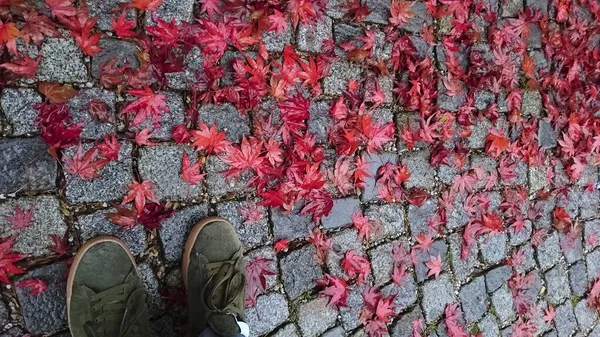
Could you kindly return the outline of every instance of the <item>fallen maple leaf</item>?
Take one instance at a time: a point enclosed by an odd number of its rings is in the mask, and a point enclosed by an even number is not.
[[[390,8],[391,16],[389,20],[393,25],[400,26],[405,24],[415,15],[412,11],[413,2],[409,1],[397,0],[393,0]]]
[[[153,201],[151,202],[160,203],[155,197],[152,191],[154,187],[152,183],[148,181],[144,181],[140,182],[134,180],[128,185],[129,191],[128,193],[120,205],[124,205],[130,202],[134,201],[135,207],[138,214],[142,213],[146,204],[146,200]]]
[[[556,314],[553,306],[549,305],[545,310],[544,308],[544,314],[543,318],[546,323],[546,324],[550,324],[553,320],[554,321]]]
[[[73,7],[73,0],[45,0],[46,5],[50,10],[51,14],[53,18],[57,18],[62,21],[68,17],[73,16],[77,14],[77,8]]]
[[[112,19],[112,25],[113,29],[119,38],[123,39],[123,38],[136,36],[138,34],[130,30],[136,26],[136,20],[126,21],[126,11],[124,10],[121,14],[117,19],[118,20]]]
[[[224,151],[232,143],[226,139],[226,133],[217,131],[216,126],[213,124],[210,128],[200,120],[198,123],[199,130],[192,130],[189,132],[192,138],[192,146],[196,147],[196,151],[204,151],[208,154],[215,153],[220,153]]]
[[[15,60],[11,62],[7,62],[0,65],[0,67],[8,70],[18,75],[24,76],[28,78],[34,78],[38,68],[39,63],[41,60],[41,54],[37,59],[33,59],[26,55],[22,55],[20,58]]]
[[[272,268],[273,262],[275,261],[265,258],[259,257],[247,263],[245,267],[246,273],[246,283],[245,287],[246,291],[246,296],[245,301],[247,306],[251,306],[256,302],[256,297],[265,291],[267,286],[266,276],[276,275]]]
[[[508,138],[506,138],[501,130],[491,129],[490,132],[486,138],[486,152],[495,158],[499,157],[501,153],[508,149],[510,141]]]
[[[425,263],[426,267],[429,268],[428,276],[434,276],[434,274],[436,279],[437,279],[441,271],[443,263],[440,256],[438,255],[437,257],[433,256],[430,256],[430,261]]]
[[[125,207],[118,205],[114,205],[116,212],[112,213],[105,213],[105,217],[114,224],[119,225],[127,229],[131,229],[135,226],[137,214],[135,209],[129,209]]]
[[[202,160],[198,160],[196,163],[192,164],[191,163],[188,156],[184,150],[182,161],[182,167],[181,178],[186,182],[192,185],[196,185],[204,178],[205,174],[199,174],[201,163],[202,165]]]
[[[78,91],[68,84],[62,85],[58,83],[42,82],[38,84],[38,90],[52,103],[63,103],[67,102],[70,98],[74,97],[78,92]]]
[[[0,19],[0,47],[5,44],[12,54],[17,54],[16,42],[15,38],[21,36],[21,34],[14,22],[5,22],[3,23]]]
[[[244,224],[247,225],[257,223],[264,219],[265,210],[264,207],[258,205],[252,202],[247,201],[242,208],[239,209],[240,213],[245,219]]]
[[[153,126],[157,129],[160,129],[160,126],[163,112],[170,113],[170,110],[165,100],[168,96],[161,94],[156,94],[147,85],[142,89],[134,89],[126,91],[130,94],[140,98],[130,103],[121,111],[120,115],[135,114],[135,117],[130,127],[134,127],[145,121],[149,117],[151,117]]]
[[[61,236],[53,234],[49,235],[53,242],[53,245],[49,246],[48,247],[48,251],[49,250],[57,255],[57,257],[61,257],[66,255],[69,253],[69,249],[68,244],[66,244]]]
[[[162,203],[156,203],[147,203],[144,208],[143,212],[137,214],[137,221],[142,225],[148,230],[159,229],[162,221],[171,217],[174,215],[174,211],[171,207],[167,207]]]
[[[14,230],[21,230],[31,226],[33,223],[33,213],[34,209],[32,204],[28,210],[21,209],[19,205],[15,205],[14,210],[14,214],[11,216],[5,215],[4,217],[11,225]]]
[[[65,155],[64,161],[65,163],[65,172],[79,176],[82,180],[86,181],[100,177],[100,170],[110,161],[106,159],[95,159],[98,155],[98,148],[94,147],[83,153],[82,145],[80,143],[72,159]]]
[[[148,10],[153,12],[154,11],[162,4],[163,0],[131,0],[133,1],[129,4],[129,8],[130,7],[136,8],[142,11]]]
[[[284,239],[280,239],[282,240],[278,240],[274,245],[274,250],[277,252],[275,253],[285,252],[289,249],[288,240]]]
[[[342,267],[349,279],[353,279],[357,276],[357,283],[360,284],[365,282],[371,272],[370,263],[365,257],[357,255],[354,250],[348,250],[340,261]]]
[[[344,279],[325,274],[325,278],[318,283],[325,288],[319,292],[321,293],[319,294],[329,297],[329,306],[335,307],[346,306],[347,298],[349,294],[348,285]]]
[[[180,144],[185,144],[189,143],[191,139],[191,135],[189,131],[185,125],[177,125],[173,127],[172,132],[171,138],[176,142]]]
[[[572,225],[572,222],[569,215],[564,208],[560,207],[556,207],[553,212],[553,223],[552,223],[555,229],[562,231],[566,229],[567,227]]]
[[[6,284],[10,284],[8,277],[11,275],[22,274],[26,272],[13,264],[27,257],[27,254],[11,253],[14,245],[14,238],[4,238],[0,240],[0,281]]]
[[[88,110],[92,119],[104,123],[111,123],[111,115],[110,117],[111,109],[107,103],[97,98],[94,98],[83,107]]]
[[[144,129],[136,133],[135,137],[135,141],[137,145],[144,146],[142,145],[149,146],[156,146],[159,144],[154,142],[150,141],[150,139],[152,136],[151,130],[148,128],[144,128]]]
[[[121,145],[115,135],[111,135],[109,139],[109,134],[104,134],[104,141],[96,146],[100,151],[103,158],[109,161],[119,161],[119,154],[121,147]]]
[[[46,284],[41,280],[36,278],[31,278],[24,281],[19,282],[16,286],[18,288],[27,288],[30,290],[29,293],[30,296],[33,296],[46,292],[47,288]]]

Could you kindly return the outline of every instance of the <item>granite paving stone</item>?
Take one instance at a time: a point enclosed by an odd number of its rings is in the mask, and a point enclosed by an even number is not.
[[[342,306],[338,308],[343,328],[347,330],[351,330],[357,328],[361,324],[360,319],[360,314],[364,305],[364,301],[361,293],[365,290],[365,286],[351,285],[349,288],[349,292],[346,301],[346,306]]]
[[[455,233],[448,237],[451,270],[452,269],[457,280],[462,283],[466,282],[470,275],[473,273],[474,269],[480,265],[478,258],[477,260],[478,250],[477,245],[472,245],[468,251],[468,256],[463,257],[462,252],[462,245],[464,244],[461,236]]]
[[[377,176],[377,172],[380,167],[388,163],[397,164],[398,159],[398,155],[393,153],[384,153],[380,154],[369,154],[365,155],[366,161],[370,163],[369,169],[368,173],[372,176],[365,179],[365,187],[363,192],[360,199],[364,202],[374,200],[378,197],[378,192],[376,184]]]
[[[230,201],[228,202],[224,202],[216,205],[217,214],[231,222],[239,236],[241,241],[246,249],[250,249],[270,242],[270,234],[268,222],[268,216],[266,208],[261,206],[257,206],[262,216],[260,220],[247,223],[248,220],[240,213],[240,209],[248,208],[252,204],[248,202]]]
[[[83,129],[80,137],[86,139],[102,139],[105,134],[114,134],[117,130],[115,111],[115,106],[116,96],[113,92],[97,88],[86,88],[78,91],[78,94],[70,99],[67,104],[73,116],[73,123],[83,123]],[[98,121],[92,118],[88,108],[86,106],[93,100],[97,100],[106,104],[109,108],[108,112],[109,122]]]
[[[424,311],[424,315],[427,322],[432,322],[442,315],[446,306],[446,305],[455,303],[457,299],[455,294],[455,290],[449,277],[448,274],[442,274],[436,279],[430,280],[425,283],[423,287],[423,291],[422,306]]]
[[[128,4],[129,2],[125,0],[88,0],[87,2],[90,15],[97,18],[97,22],[96,25],[98,29],[105,31],[113,31],[112,20],[117,20],[122,12],[119,7],[124,4]],[[136,13],[134,8],[128,8],[126,11],[126,20],[134,20]]]
[[[332,37],[332,21],[329,17],[325,17],[313,25],[309,25],[302,23],[298,26],[297,41],[297,48],[302,51],[311,52],[321,52],[324,41]]]
[[[322,143],[326,143],[328,140],[328,128],[333,127],[334,122],[330,115],[329,110],[332,102],[326,101],[313,101],[310,103],[309,110],[308,131],[316,136],[317,142]]]
[[[161,296],[159,289],[159,284],[158,280],[155,275],[150,264],[146,263],[142,263],[137,265],[138,272],[146,290],[147,294],[148,311],[150,318],[154,318],[159,316],[163,313],[166,308],[166,304]]]
[[[331,329],[322,334],[321,337],[345,337],[346,335],[346,334],[343,328],[338,326]]]
[[[193,185],[183,180],[181,176],[182,172],[182,162],[183,154],[186,153],[192,165],[196,163],[199,159],[197,154],[190,146],[175,144],[159,144],[161,145],[150,147],[144,147],[139,150],[138,168],[141,179],[145,181],[149,181],[155,186],[154,191],[154,196],[160,200],[191,200],[198,196],[202,189],[201,183]]]
[[[495,264],[499,262],[506,257],[507,249],[507,236],[505,232],[502,232],[498,234],[490,234],[483,236],[479,239],[479,248],[483,258],[484,262],[491,264]]]
[[[199,110],[199,121],[201,121],[209,127],[215,125],[218,130],[225,132],[227,139],[235,143],[241,142],[243,136],[248,136],[250,133],[250,123],[248,114],[241,114],[231,103],[226,103],[221,105],[210,105],[212,104],[203,105]]]
[[[195,2],[192,0],[163,0],[160,4],[155,11],[146,11],[146,25],[149,26],[154,24],[153,16],[155,15],[157,17],[168,22],[174,20],[177,24],[181,24],[183,22],[191,22],[193,15],[193,10]]]
[[[292,240],[290,239],[304,238],[308,237],[310,233],[309,230],[314,226],[312,219],[309,215],[301,215],[299,209],[295,209],[287,213],[277,208],[278,209],[271,209],[271,217],[273,224],[273,234],[275,240],[285,239]]]
[[[20,89],[4,88],[0,94],[0,106],[12,130],[11,135],[14,136],[21,136],[38,132],[39,130],[38,126],[35,124],[35,120],[38,115],[38,111],[33,107],[42,101],[41,97],[34,89]]]
[[[172,217],[163,221],[159,230],[159,235],[164,252],[165,257],[168,262],[179,262],[182,255],[184,242],[192,227],[200,221],[200,220],[208,215],[208,206],[204,204],[195,205],[187,207],[177,210]]]
[[[184,123],[184,111],[185,109],[182,95],[180,93],[171,91],[160,91],[157,93],[166,96],[165,101],[170,111],[163,111],[160,120],[160,125],[155,127],[150,116],[144,121],[142,123],[131,128],[132,131],[137,132],[147,129],[151,130],[152,138],[163,140],[170,140],[171,138],[173,127]]]
[[[143,226],[138,225],[130,229],[114,224],[106,218],[106,213],[113,213],[116,211],[111,208],[78,217],[77,221],[80,229],[80,234],[82,241],[86,241],[94,237],[105,235],[115,236],[123,240],[134,255],[138,255],[142,253],[147,249],[148,245],[146,241],[146,235]]]
[[[398,203],[390,203],[392,204],[374,205],[369,206],[365,212],[365,216],[372,220],[378,221],[381,225],[381,236],[376,238],[401,235],[406,233],[405,209],[403,205]]]
[[[399,285],[392,283],[382,289],[383,294],[387,296],[395,295],[393,304],[396,314],[399,314],[404,311],[409,307],[416,303],[418,299],[417,284],[413,273],[409,272],[403,283]]]
[[[588,279],[590,281],[596,280],[600,274],[600,250],[596,249],[596,250],[590,253],[586,256]]]
[[[479,321],[477,326],[482,334],[482,337],[496,337],[500,335],[500,331],[496,317],[492,313],[487,313],[483,319]]]
[[[394,245],[399,243],[397,242],[388,242],[390,243],[385,243],[369,250],[368,254],[370,258],[372,271],[376,284],[381,284],[385,283],[391,279],[393,268],[393,262],[392,253]]]
[[[513,297],[507,285],[503,285],[491,295],[491,302],[499,321],[503,324],[510,322],[516,315],[514,307]]]
[[[408,223],[410,228],[410,232],[412,236],[417,236],[422,234],[426,234],[430,231],[428,225],[429,219],[435,216],[437,211],[438,204],[436,199],[429,199],[421,206],[408,205]]]
[[[55,263],[40,267],[30,271],[25,275],[18,278],[16,284],[31,278],[37,278],[41,280],[46,284],[47,288],[45,292],[37,295],[30,295],[28,288],[15,288],[16,292],[23,315],[25,328],[31,333],[36,335],[46,333],[51,333],[63,328],[67,323],[66,296],[66,280],[64,276],[69,267],[66,262],[55,262]]]
[[[92,74],[96,79],[100,78],[101,70],[102,66],[108,62],[114,59],[116,60],[115,66],[122,66],[126,61],[132,68],[136,69],[140,64],[135,53],[138,49],[135,43],[129,41],[104,37],[99,40],[98,46],[103,49],[92,57],[91,68]]]
[[[332,63],[329,75],[324,78],[323,83],[323,90],[326,95],[341,95],[343,91],[347,89],[347,84],[349,80],[356,80],[360,78],[362,74],[362,68],[358,65],[354,63],[343,60],[339,60]]]
[[[559,237],[557,232],[551,232],[547,237],[540,246],[537,247],[537,256],[539,265],[542,270],[546,270],[550,268],[560,260],[561,254],[559,242]]]
[[[300,305],[298,309],[298,324],[304,337],[314,337],[318,336],[334,325],[337,317],[337,312],[335,309],[328,305],[328,299],[321,297]]]
[[[474,279],[468,284],[465,285],[460,289],[459,296],[462,306],[465,320],[469,323],[479,320],[484,315],[487,310],[488,304],[485,281],[485,277],[481,276]]]
[[[579,261],[569,267],[569,274],[570,286],[574,295],[577,296],[583,296],[587,290],[588,282],[588,278],[586,266],[585,261]]]
[[[287,324],[282,328],[277,331],[273,336],[274,337],[299,337],[298,330],[294,324],[288,323],[290,324]]]
[[[259,296],[254,306],[247,310],[247,316],[248,322],[251,322],[250,327],[250,331],[251,335],[257,336],[265,334],[274,330],[278,326],[286,321],[289,315],[288,307],[288,303],[284,295],[274,292],[265,295]]]
[[[29,191],[31,192],[49,190],[55,188],[56,184],[57,166],[55,162],[48,152],[48,146],[39,138],[30,138],[26,139],[0,139],[0,195],[5,194],[14,193],[20,191]]]
[[[424,316],[419,306],[415,306],[412,310],[405,314],[400,317],[394,324],[390,330],[390,335],[393,337],[409,337],[413,336],[412,331],[412,322],[420,319],[424,319]]]
[[[575,305],[574,310],[575,315],[580,331],[584,333],[591,330],[597,322],[598,318],[598,314],[595,309],[589,307],[587,300],[581,300]]]
[[[593,220],[584,222],[584,232],[585,250],[591,250],[599,246],[600,246],[600,240],[598,240],[600,237],[600,220]]]
[[[556,304],[560,303],[571,295],[568,277],[566,272],[566,268],[564,264],[558,264],[553,268],[546,272],[544,277],[546,282],[548,292],[547,297],[548,301],[552,304]]]
[[[27,197],[16,199],[10,199],[6,202],[0,203],[0,237],[5,238],[11,236],[15,236],[15,243],[13,249],[18,252],[28,254],[35,256],[48,255],[50,252],[47,247],[52,244],[52,240],[49,236],[50,234],[57,235],[62,237],[67,230],[64,216],[61,212],[61,206],[59,200],[53,196],[40,196],[36,197]],[[7,220],[5,216],[13,216],[16,207],[26,212],[32,211],[32,224],[28,227],[21,229],[14,229]]]
[[[121,201],[128,191],[127,187],[134,179],[131,152],[132,154],[132,144],[127,141],[118,141],[121,146],[118,156],[119,161],[112,161],[99,170],[100,177],[89,180],[84,180],[80,177],[72,174],[66,173],[65,178],[67,182],[66,187],[66,198],[68,203],[73,204],[77,204],[95,202]],[[77,150],[75,146],[65,151],[65,155],[72,159]],[[88,151],[93,147],[91,143],[82,144],[82,150],[84,153]]]
[[[251,251],[244,254],[244,261],[246,265],[257,259],[264,259],[268,260],[267,268],[272,271],[276,274],[272,275],[265,275],[266,286],[265,289],[267,291],[274,289],[279,283],[279,273],[277,267],[277,257],[275,252],[272,247],[268,246],[263,246],[263,247],[255,249]]]
[[[83,60],[83,53],[76,44],[74,39],[68,38],[47,38],[41,48],[41,54],[44,56],[38,66],[37,73],[37,80],[49,82],[72,83],[85,83],[89,78],[86,66]]]
[[[303,293],[313,288],[315,281],[323,277],[323,273],[315,258],[316,252],[315,248],[311,245],[307,245],[297,250],[292,252],[279,261],[282,274],[282,279],[284,286],[286,292],[291,299],[295,299]]]
[[[342,277],[345,275],[340,263],[348,251],[352,251],[359,256],[365,256],[361,242],[358,238],[358,231],[353,229],[347,229],[332,235],[330,238],[331,242],[331,249],[328,254],[326,263],[329,269],[330,274],[338,277]]]
[[[418,282],[422,282],[430,277],[428,276],[429,268],[425,264],[430,261],[432,256],[441,258],[442,262],[442,270],[446,270],[448,267],[448,261],[446,260],[447,252],[447,246],[443,240],[437,240],[426,250],[417,250],[415,254],[415,262],[414,266],[416,277]]]
[[[214,199],[218,199],[226,196],[229,194],[247,192],[251,190],[248,185],[252,177],[252,172],[247,170],[236,177],[226,178],[226,172],[228,169],[228,165],[217,156],[211,155],[206,158],[205,169],[207,174],[205,177],[206,188],[209,195]]]
[[[407,166],[408,170],[411,174],[408,180],[405,184],[407,188],[418,187],[427,189],[432,188],[435,184],[435,171],[431,166],[429,161],[430,157],[430,152],[426,149],[421,151],[416,151],[412,152],[407,155],[402,157],[401,160],[402,165]]]
[[[512,271],[510,267],[506,265],[502,265],[488,271],[485,275],[485,279],[487,291],[489,293],[495,292],[498,289],[510,279],[512,275]]]
[[[577,328],[577,323],[572,304],[570,301],[566,301],[565,303],[555,308],[556,315],[554,321],[558,337],[566,337],[572,335]]]
[[[328,229],[335,229],[339,228],[343,226],[352,224],[352,215],[356,212],[360,211],[360,201],[356,198],[348,198],[344,199],[337,199],[333,200],[333,207],[329,215],[322,218],[321,221],[323,228]]]

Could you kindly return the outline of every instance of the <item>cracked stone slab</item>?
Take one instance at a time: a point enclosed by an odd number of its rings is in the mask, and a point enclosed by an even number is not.
[[[289,315],[288,307],[288,303],[284,295],[277,293],[270,293],[258,297],[254,306],[247,309],[247,317],[250,327],[250,332],[252,336],[258,336],[263,335],[272,331],[278,326],[286,321]]]
[[[141,179],[145,181],[149,181],[155,186],[154,193],[155,197],[161,200],[191,200],[198,196],[202,190],[201,183],[194,185],[187,183],[181,178],[182,168],[182,159],[185,151],[192,165],[198,161],[198,154],[192,150],[189,146],[177,144],[161,144],[157,146],[147,147],[142,147],[139,151],[138,167]]]
[[[86,241],[94,237],[105,235],[115,236],[123,240],[134,255],[138,255],[142,253],[147,249],[148,245],[146,241],[146,235],[143,226],[138,225],[131,229],[127,229],[121,226],[114,224],[107,219],[105,215],[108,213],[114,213],[115,209],[108,209],[77,217],[82,241]]]
[[[66,191],[66,200],[71,204],[77,204],[95,202],[107,202],[115,200],[120,200],[127,194],[127,185],[134,180],[131,154],[132,150],[132,146],[130,142],[124,141],[120,141],[121,148],[119,152],[119,160],[110,162],[99,171],[100,177],[85,181],[78,176],[69,173],[65,173],[65,178],[67,182]],[[72,158],[76,151],[76,147],[72,147],[64,151],[65,156]],[[92,144],[87,143],[81,145],[84,152],[90,149]],[[63,156],[63,166],[65,160]]]
[[[48,146],[39,138],[28,138],[24,139],[0,139],[0,194],[7,194],[19,191],[41,191],[54,189],[56,185],[56,180],[57,168],[56,163],[48,152]]]
[[[448,274],[442,274],[436,279],[428,281],[423,285],[423,293],[422,304],[425,316],[427,322],[432,322],[441,316],[445,309],[446,305],[454,303],[457,301],[454,288]]]
[[[84,83],[89,80],[86,66],[83,60],[84,55],[76,44],[74,39],[68,38],[46,38],[41,48],[41,54],[44,56],[39,64],[37,71],[37,80],[48,82],[71,83]]]
[[[115,111],[115,106],[116,96],[114,92],[109,91],[98,88],[92,88],[88,89],[83,89],[79,90],[77,95],[73,97],[68,101],[67,105],[73,116],[73,123],[84,123],[81,135],[82,138],[87,139],[102,139],[105,134],[115,134],[117,130]],[[109,111],[109,122],[105,123],[94,120],[86,106],[92,99],[96,99],[107,104]]]
[[[0,106],[12,130],[11,136],[21,136],[38,132],[39,128],[34,122],[39,112],[33,106],[42,101],[41,97],[35,90],[31,89],[17,88],[18,89],[6,88],[1,91]]]
[[[209,128],[214,124],[219,131],[224,131],[227,137],[226,138],[232,142],[237,143],[241,142],[243,137],[250,135],[250,123],[248,114],[241,114],[231,103],[227,103],[220,105],[216,105],[210,104],[204,105],[199,108],[199,120],[206,124]]]
[[[188,233],[195,224],[208,215],[208,206],[204,204],[200,204],[183,208],[176,211],[172,217],[163,221],[159,231],[159,236],[163,246],[165,257],[168,262],[179,262],[183,252],[183,246]]]
[[[328,305],[328,299],[321,297],[311,301],[300,305],[298,309],[298,324],[304,337],[316,337],[335,325],[335,323],[337,316],[337,310]]]
[[[262,245],[271,243],[267,212],[265,207],[257,206],[263,218],[258,221],[249,223],[244,223],[247,221],[239,211],[247,206],[246,202],[231,201],[222,203],[216,205],[217,214],[231,222],[239,236],[240,239],[246,250]]]
[[[45,282],[47,288],[45,292],[37,295],[29,295],[29,289],[25,288],[15,288],[16,293],[19,301],[25,324],[25,328],[31,333],[36,335],[44,333],[52,333],[64,327],[67,323],[66,296],[66,281],[65,274],[69,268],[67,262],[57,262],[30,271],[25,275],[18,278],[15,283],[17,284],[22,281],[32,278],[37,278]]]
[[[16,199],[10,199],[6,202],[0,203],[0,237],[14,236],[16,240],[13,249],[18,252],[38,256],[46,255],[52,253],[46,248],[54,243],[48,235],[53,234],[62,237],[67,230],[67,226],[65,222],[64,216],[61,212],[61,206],[59,200],[53,196],[39,196],[37,197],[27,197]],[[13,229],[5,217],[14,215],[14,209],[16,206],[25,211],[33,210],[32,225],[26,228],[18,230]]]
[[[280,261],[280,266],[282,274],[282,280],[286,292],[291,299],[294,299],[298,297],[303,293],[314,287],[314,282],[323,277],[323,273],[315,258],[316,252],[315,247],[311,245],[309,246],[305,246],[289,254]]]

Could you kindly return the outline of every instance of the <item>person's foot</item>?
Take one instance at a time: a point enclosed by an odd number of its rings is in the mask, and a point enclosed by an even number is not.
[[[119,337],[146,337],[150,335],[146,302],[146,292],[137,272],[135,262],[133,257],[122,241],[112,237],[99,237],[89,241],[83,246],[75,257],[69,273],[67,284],[67,311],[70,331],[73,337],[98,337],[102,336]]]
[[[182,267],[183,279],[188,294],[189,322],[191,336],[198,336],[206,327],[211,327],[218,335],[226,337],[241,333],[248,335],[247,328],[245,322],[244,301],[245,271],[243,259],[243,247],[232,225],[224,219],[216,217],[212,217],[203,220],[193,228],[187,240],[184,252]]]

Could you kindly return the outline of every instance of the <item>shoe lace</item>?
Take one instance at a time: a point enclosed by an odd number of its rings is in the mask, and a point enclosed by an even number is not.
[[[244,308],[238,307],[240,302],[236,300],[243,292],[245,284],[245,275],[236,267],[242,265],[243,253],[241,249],[234,254],[231,260],[208,263],[204,266],[209,278],[202,290],[204,304],[211,314],[238,314],[242,313]]]
[[[142,316],[143,311],[138,308],[131,308],[131,304],[127,300],[141,292],[143,294],[145,290],[137,288],[131,282],[125,282],[90,296],[89,301],[91,304],[92,320],[85,323],[84,328],[89,337],[103,337],[107,336],[116,337],[134,337],[141,336],[137,323]],[[133,310],[134,315],[124,320],[125,316],[128,310]]]

